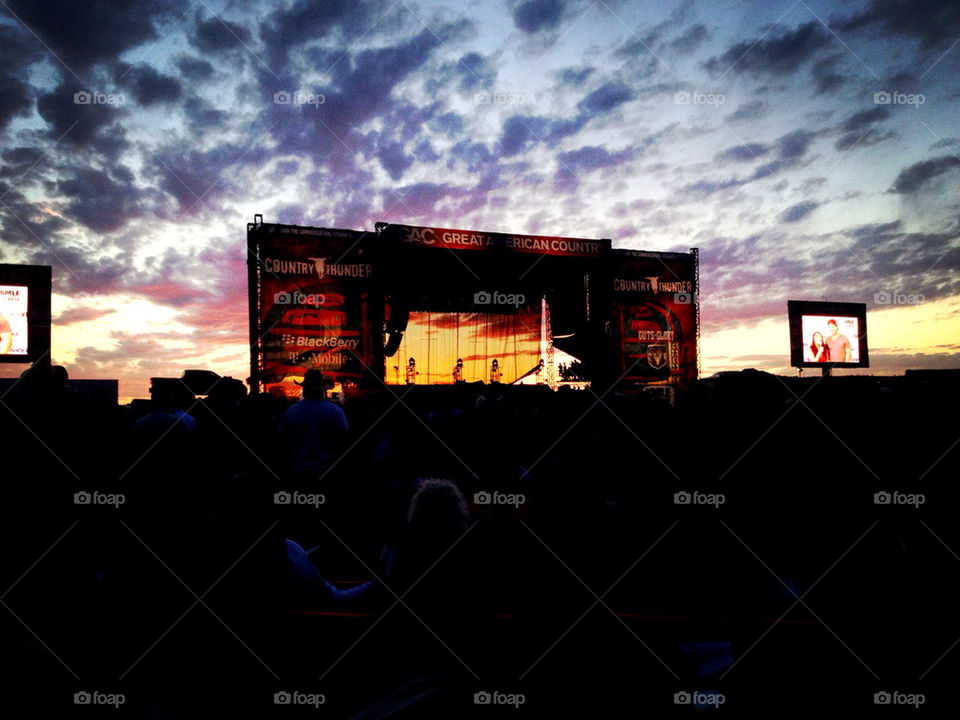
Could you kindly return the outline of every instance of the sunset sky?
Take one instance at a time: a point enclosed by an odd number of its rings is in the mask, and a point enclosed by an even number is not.
[[[245,225],[261,212],[265,221],[372,230],[376,221],[613,240],[614,247],[654,250],[701,250],[702,373],[751,367],[790,374],[786,299],[867,302],[871,372],[900,373],[909,368],[960,368],[960,3],[935,0],[660,2],[529,0],[498,2],[290,2],[2,0],[0,18],[0,262],[53,266],[53,358],[76,378],[119,378],[121,399],[147,396],[149,376],[179,376],[183,369],[202,367],[244,379],[248,371],[245,256]],[[18,375],[24,367],[6,364],[0,375]]]

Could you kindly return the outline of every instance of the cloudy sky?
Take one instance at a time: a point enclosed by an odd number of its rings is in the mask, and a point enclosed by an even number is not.
[[[377,221],[612,239],[615,247],[701,251],[704,374],[747,366],[788,373],[787,298],[868,302],[872,372],[895,373],[911,367],[960,367],[960,4],[935,0],[626,2],[622,0],[511,0],[480,3],[166,0],[79,3],[68,0],[1,0],[0,13],[0,262],[50,264],[55,277],[53,361],[66,365],[72,377],[121,379],[121,397],[147,396],[148,378],[199,366],[246,378],[245,225],[258,212],[271,221],[366,230]]]

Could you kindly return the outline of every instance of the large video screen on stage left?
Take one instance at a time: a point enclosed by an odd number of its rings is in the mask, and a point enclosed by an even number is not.
[[[51,268],[46,266],[0,265],[0,362],[15,363],[30,363],[50,353],[50,322]]]

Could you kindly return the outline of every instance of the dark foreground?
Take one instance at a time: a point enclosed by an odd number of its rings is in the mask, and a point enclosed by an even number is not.
[[[182,407],[197,423],[192,432],[134,428],[139,409],[101,407],[51,380],[24,380],[0,399],[3,501],[2,605],[3,717],[433,717],[556,716],[560,711],[621,717],[709,712],[788,714],[793,710],[837,710],[871,716],[894,704],[936,713],[953,706],[960,652],[960,526],[957,522],[960,422],[957,381],[942,377],[786,379],[750,372],[704,382],[671,406],[613,392],[540,393],[536,388],[399,389],[345,405],[350,431],[335,441],[331,470],[297,474],[277,426],[287,405],[272,398],[216,393]],[[412,522],[408,509],[422,477],[453,480],[469,504],[462,524],[449,494],[420,504],[428,523]],[[291,573],[287,539],[309,552],[312,568]]]

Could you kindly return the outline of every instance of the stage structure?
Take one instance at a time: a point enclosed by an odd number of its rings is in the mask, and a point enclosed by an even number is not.
[[[310,368],[319,368],[344,390],[380,387],[384,384],[532,383],[557,385],[556,362],[575,360],[598,387],[610,383],[689,385],[697,376],[696,254],[612,250],[610,240],[482,232],[469,230],[378,223],[375,233],[263,223],[259,215],[248,228],[252,386],[297,394],[295,382]]]

